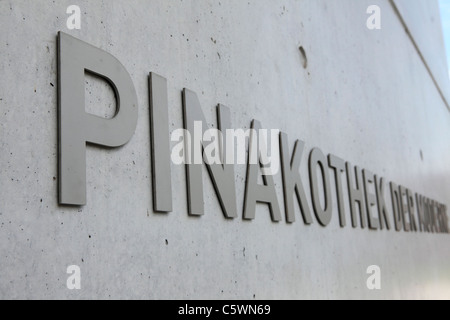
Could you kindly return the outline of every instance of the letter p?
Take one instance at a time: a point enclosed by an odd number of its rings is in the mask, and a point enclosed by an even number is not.
[[[137,97],[133,83],[130,76],[122,64],[110,54],[62,32],[58,32],[58,107],[59,153],[59,203],[63,205],[86,205],[86,142],[107,147],[119,147],[127,143],[134,134],[137,125],[138,113]],[[85,89],[84,85],[85,71],[88,71],[106,80],[111,86],[115,93],[117,107],[116,114],[112,119],[104,119],[85,112]]]

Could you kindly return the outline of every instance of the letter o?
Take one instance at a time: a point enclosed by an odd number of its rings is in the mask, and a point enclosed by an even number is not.
[[[314,211],[319,223],[323,226],[327,226],[330,222],[332,217],[332,200],[330,182],[330,178],[329,173],[326,166],[327,160],[325,156],[321,150],[316,148],[311,151],[309,162],[310,181],[312,198],[313,205]],[[322,206],[319,195],[319,184],[317,166],[319,166],[321,171],[322,178],[325,198],[325,208],[322,208]]]

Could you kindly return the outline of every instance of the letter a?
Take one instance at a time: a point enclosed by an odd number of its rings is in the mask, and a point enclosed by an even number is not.
[[[366,24],[368,29],[371,30],[380,30],[381,28],[381,10],[379,6],[376,5],[372,5],[367,8],[367,14],[371,14],[371,16],[367,19],[367,23]]]
[[[381,270],[379,266],[373,265],[374,266],[369,266],[367,269],[367,274],[371,275],[367,280],[366,284],[368,289],[371,290],[381,290]]]
[[[66,24],[68,29],[71,30],[75,29],[80,30],[81,28],[81,11],[79,6],[75,5],[72,5],[67,8],[66,12],[67,14],[71,14],[72,15],[68,17],[67,22]]]
[[[67,274],[71,274],[70,275],[67,280],[66,284],[68,289],[71,290],[80,290],[81,288],[81,271],[79,266],[74,265],[67,267]]]

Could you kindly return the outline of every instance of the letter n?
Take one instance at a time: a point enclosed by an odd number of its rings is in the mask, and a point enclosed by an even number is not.
[[[234,165],[225,164],[224,150],[227,150],[225,140],[221,144],[221,154],[222,164],[206,164],[223,212],[225,217],[230,219],[237,217],[237,210]],[[194,128],[195,122],[202,123],[202,137],[207,127],[207,123],[201,108],[200,103],[196,94],[188,89],[184,89],[183,94],[183,112],[185,129],[194,137],[193,142],[188,151],[192,156],[198,150],[203,153],[204,146],[202,140],[194,136],[195,132]],[[194,216],[204,215],[203,179],[202,168],[202,163],[186,164],[187,187],[188,195],[188,214]],[[226,107],[220,104],[217,108],[218,125],[218,129],[223,132],[231,127],[231,119],[230,110]],[[200,146],[196,145],[197,141],[202,144]]]

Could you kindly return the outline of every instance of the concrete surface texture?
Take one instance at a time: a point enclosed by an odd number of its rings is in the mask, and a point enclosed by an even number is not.
[[[225,220],[205,169],[205,215],[200,218],[188,217],[185,167],[172,165],[174,209],[169,215],[152,213],[148,76],[151,71],[168,78],[169,118],[171,131],[183,127],[181,89],[187,88],[197,93],[208,123],[216,124],[215,107],[219,102],[231,108],[233,127],[247,129],[254,117],[266,128],[287,132],[292,149],[295,138],[307,142],[300,173],[308,176],[307,155],[314,146],[438,201],[450,207],[450,116],[445,61],[437,7],[434,1],[343,0],[259,1],[224,0],[45,1],[1,0],[0,5],[0,287],[0,298],[102,299],[115,298],[260,299],[337,298],[392,299],[450,298],[450,235],[381,231],[339,226],[336,197],[333,192],[333,216],[329,227],[322,228],[315,217],[313,225],[305,226],[296,203],[296,223],[273,223],[266,205],[258,205],[255,220]],[[63,31],[108,52],[121,61],[133,79],[139,103],[139,118],[136,133],[130,142],[118,150],[87,146],[87,205],[82,207],[59,206],[57,195],[57,77],[56,32]],[[114,94],[108,85],[91,77],[86,78],[86,111],[109,118],[115,114]],[[67,30],[67,6],[74,4],[81,8],[81,30]],[[375,4],[381,8],[381,30],[368,30],[366,7]],[[374,264],[381,268],[381,290],[368,290],[366,269]],[[246,166],[235,166],[239,213],[243,207]],[[80,266],[81,290],[69,290],[66,285],[68,265]],[[274,176],[278,198],[284,213],[281,174]],[[307,178],[304,182],[309,207],[313,207]],[[301,45],[307,58],[307,67],[299,50]],[[343,206],[349,214],[348,196]]]

